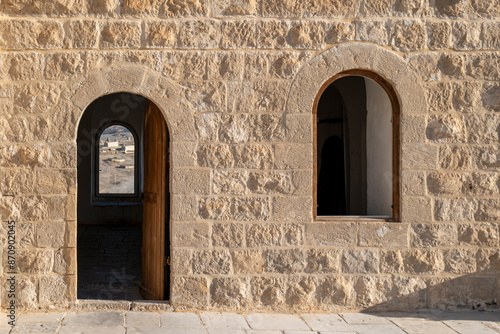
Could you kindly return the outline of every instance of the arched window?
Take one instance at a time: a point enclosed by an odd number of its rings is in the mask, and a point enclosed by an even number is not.
[[[317,216],[367,216],[377,218],[398,219],[399,202],[399,154],[398,150],[399,132],[399,104],[391,86],[382,78],[374,73],[360,70],[344,72],[336,76],[326,83],[318,95],[316,107],[316,200]]]
[[[134,133],[126,125],[113,124],[105,126],[98,136],[96,169],[97,173],[96,182],[96,196],[123,195],[134,195],[138,194],[137,159],[136,153],[137,143]]]

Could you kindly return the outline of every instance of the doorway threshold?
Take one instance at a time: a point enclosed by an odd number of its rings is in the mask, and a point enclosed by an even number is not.
[[[79,299],[69,307],[74,310],[89,311],[143,311],[147,312],[150,311],[154,312],[163,311],[169,311],[184,310],[185,306],[175,307],[168,301],[161,301],[139,300],[130,301],[126,300],[109,300],[87,299]]]

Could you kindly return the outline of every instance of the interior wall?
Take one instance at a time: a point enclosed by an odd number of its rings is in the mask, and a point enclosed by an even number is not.
[[[393,138],[392,107],[390,99],[384,89],[377,83],[365,77],[367,118],[366,137],[367,179],[367,215],[375,215],[392,216],[392,152]]]

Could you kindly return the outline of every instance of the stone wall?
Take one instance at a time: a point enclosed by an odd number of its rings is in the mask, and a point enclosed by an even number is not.
[[[0,192],[1,244],[6,245],[6,220],[17,221],[18,263],[18,304],[25,309],[70,307],[76,300],[76,183],[77,155],[76,129],[83,111],[94,100],[106,94],[123,91],[140,94],[155,102],[166,118],[171,137],[171,221],[172,271],[171,303],[200,309],[263,310],[413,309],[487,305],[500,302],[499,186],[500,150],[500,5],[497,0],[336,0],[306,1],[282,0],[159,0],[151,1],[129,0],[3,0],[0,5]],[[401,222],[391,222],[348,219],[313,221],[313,102],[322,84],[337,73],[349,69],[368,69],[381,75],[394,87],[401,106],[400,181]],[[6,305],[7,260],[4,246],[0,270],[2,308]]]

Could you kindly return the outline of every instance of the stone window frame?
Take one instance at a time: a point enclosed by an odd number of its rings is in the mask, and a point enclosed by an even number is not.
[[[387,80],[377,73],[373,71],[361,69],[350,69],[338,73],[323,83],[315,98],[312,112],[313,126],[313,218],[315,221],[320,220],[348,220],[353,219],[360,220],[399,221],[400,215],[400,160],[401,156],[400,151],[400,103],[396,92],[392,86]],[[351,76],[358,76],[370,79],[380,85],[388,95],[392,108],[392,127],[393,131],[392,136],[392,209],[392,216],[389,218],[372,217],[371,215],[364,215],[360,216],[356,215],[322,216],[317,216],[317,190],[318,186],[317,163],[318,159],[317,140],[317,111],[319,102],[325,90],[334,82],[342,78]]]
[[[303,64],[290,86],[284,113],[288,141],[303,158],[303,165],[309,172],[309,195],[305,206],[312,221],[386,221],[386,219],[352,216],[334,216],[327,218],[322,216],[316,217],[313,200],[314,196],[313,182],[314,156],[314,144],[315,139],[313,131],[315,120],[312,116],[315,100],[323,84],[338,74],[350,70],[361,70],[376,73],[392,86],[399,101],[400,132],[399,147],[399,172],[400,178],[398,188],[400,195],[396,204],[399,208],[399,214],[389,221],[398,222],[409,222],[418,221],[423,211],[426,215],[430,211],[429,202],[424,196],[408,194],[402,191],[408,186],[404,184],[404,176],[415,170],[414,158],[421,154],[422,148],[428,145],[424,136],[414,136],[415,129],[415,122],[419,120],[418,129],[424,129],[427,123],[428,105],[422,79],[414,70],[407,59],[396,53],[378,45],[366,42],[351,42],[332,47],[318,54]],[[296,163],[291,156],[284,156],[281,164],[285,166],[292,166]],[[437,166],[437,153],[434,159]]]

